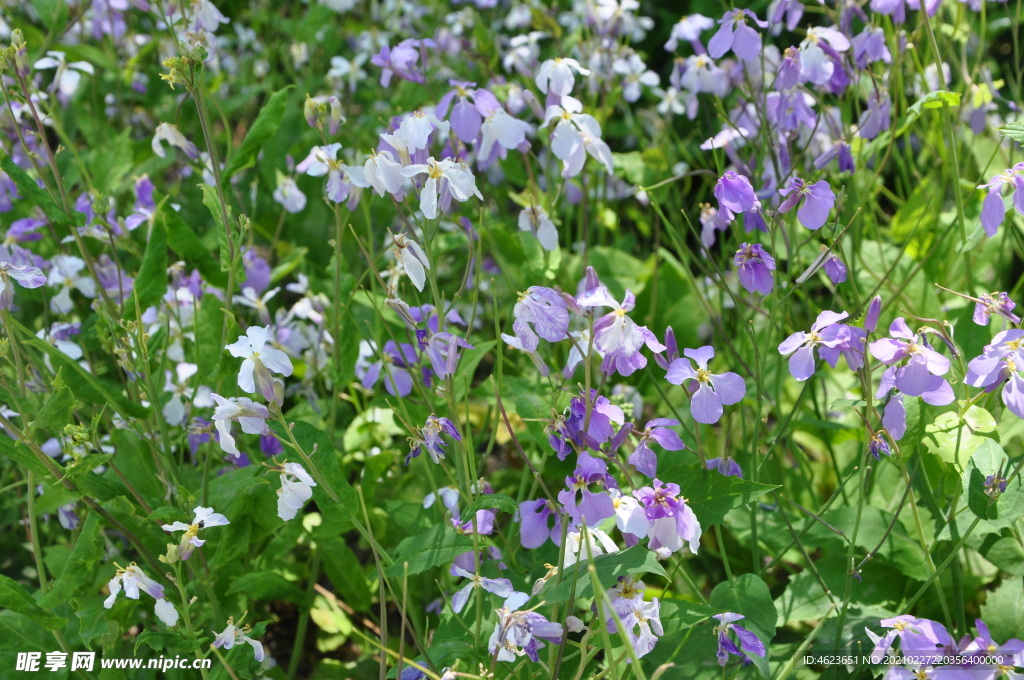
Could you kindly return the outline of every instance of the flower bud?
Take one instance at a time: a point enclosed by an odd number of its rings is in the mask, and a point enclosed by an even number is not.
[[[876,330],[882,305],[882,301],[880,296],[875,296],[870,303],[865,316],[864,328],[868,333],[872,333]]]
[[[328,119],[328,131],[331,136],[335,135],[338,131],[340,127],[345,121],[341,111],[341,104],[337,97],[331,96],[329,100],[330,113]]]
[[[318,103],[307,94],[307,95],[304,105],[304,114],[307,124],[314,129],[318,129]]]
[[[28,62],[27,49],[27,44],[23,33],[20,29],[16,29],[12,32],[11,39],[11,45],[14,49],[14,63],[18,77],[23,78],[28,77],[30,70]]]

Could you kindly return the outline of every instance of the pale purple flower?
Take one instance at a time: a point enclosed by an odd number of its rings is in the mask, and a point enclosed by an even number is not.
[[[452,564],[451,573],[455,576],[462,577],[471,580],[451,597],[451,608],[454,613],[460,613],[467,603],[474,590],[479,588],[505,599],[509,597],[515,592],[510,579],[501,578],[495,579],[482,577]]]
[[[719,212],[726,219],[730,221],[734,219],[736,214],[759,210],[761,205],[748,178],[733,171],[728,171],[719,178],[714,189],[714,194],[719,203]]]
[[[686,544],[694,555],[698,552],[702,531],[699,521],[685,499],[679,497],[680,489],[678,485],[673,483],[666,484],[655,478],[652,486],[638,489],[632,494],[641,504],[650,523],[646,534],[650,539],[648,547],[662,556],[677,552]]]
[[[1006,292],[994,292],[990,294],[982,293],[976,303],[972,319],[977,324],[983,326],[988,325],[990,318],[994,314],[1003,318],[1014,324],[1021,324],[1021,318],[1012,312],[1016,305],[1009,297]]]
[[[824,180],[808,185],[800,177],[793,177],[789,187],[779,190],[780,195],[788,197],[782,202],[778,210],[781,214],[787,212],[800,203],[797,213],[798,219],[802,225],[811,230],[818,230],[827,222],[829,213],[834,206],[836,197],[828,182]]]
[[[1009,410],[1019,417],[1024,418],[1024,380],[1019,373],[1024,367],[1024,330],[1010,329],[999,333],[993,337],[992,342],[984,348],[983,354],[969,361],[965,382],[974,387],[984,388],[986,392],[991,392],[1002,385],[1002,400]]]
[[[980,185],[978,189],[988,189],[983,204],[981,215],[981,223],[988,237],[994,236],[1005,218],[1005,206],[1002,195],[1004,187],[1011,186],[1013,193],[1013,203],[1015,211],[1024,216],[1024,161],[992,177],[987,184]]]
[[[696,423],[713,424],[719,421],[724,412],[724,406],[737,403],[743,399],[746,389],[743,378],[732,372],[717,374],[709,372],[707,365],[714,356],[714,350],[710,345],[695,349],[684,349],[684,358],[675,359],[670,365],[666,374],[666,381],[680,386],[690,380],[696,381],[691,400],[691,412]],[[696,371],[689,359],[697,363]]]
[[[435,110],[436,116],[442,119],[446,118],[450,121],[452,130],[463,143],[470,144],[478,137],[484,118],[501,108],[500,103],[489,90],[474,87],[476,83],[453,80],[448,81],[454,88],[442,96]]]
[[[823,311],[818,316],[809,332],[800,331],[792,334],[779,345],[779,352],[784,356],[792,355],[789,362],[789,369],[792,376],[799,381],[807,380],[815,372],[814,361],[814,348],[834,348],[845,340],[841,336],[842,326],[839,322],[848,316],[847,312],[838,313],[830,311]]]
[[[15,282],[23,288],[37,288],[47,283],[47,278],[38,267],[25,264],[16,264],[12,262],[14,258],[6,247],[0,246],[0,310],[16,309],[13,304]]]
[[[734,256],[734,262],[738,269],[738,276],[740,283],[749,293],[758,292],[764,295],[770,294],[773,288],[774,280],[771,272],[775,270],[775,262],[773,257],[765,251],[761,244],[753,244],[743,243]]]
[[[650,602],[644,600],[642,593],[638,592],[629,598],[619,598],[612,602],[614,615],[618,617],[638,658],[645,655],[654,649],[659,636],[664,634],[660,618],[660,604],[658,598],[653,598]],[[609,616],[607,623],[608,633],[618,633],[618,623]]]
[[[424,426],[420,429],[417,437],[411,441],[412,447],[404,462],[407,466],[413,458],[418,457],[425,449],[435,463],[439,463],[445,456],[445,448],[446,444],[441,435],[446,434],[456,441],[461,441],[461,436],[453,423],[447,417],[441,417],[431,414],[427,419]]]
[[[864,329],[867,333],[872,333],[876,330],[882,306],[882,298],[876,295],[871,301],[865,314]]]
[[[730,457],[726,456],[706,459],[705,466],[708,470],[714,469],[724,476],[735,476],[741,478],[743,477],[742,470],[738,463]]]
[[[838,284],[847,280],[847,267],[835,253],[830,253],[826,259],[823,266],[827,275],[833,284]]]
[[[761,51],[762,41],[760,34],[746,22],[749,20],[761,28],[767,28],[767,22],[760,20],[753,11],[742,9],[728,10],[719,21],[720,27],[708,44],[708,54],[715,59],[721,58],[731,49],[736,56],[744,60],[758,59]]]
[[[566,338],[569,325],[569,314],[565,301],[559,293],[550,288],[532,285],[525,293],[520,293],[519,298],[514,308],[515,321],[513,325],[514,332],[526,351],[532,352],[537,349],[540,337],[550,342],[557,342]]]
[[[685,445],[676,432],[669,428],[681,424],[676,419],[657,418],[648,422],[642,431],[636,431],[640,438],[634,452],[628,457],[628,462],[640,472],[651,478],[656,477],[657,458],[649,443],[653,441],[666,451],[677,451],[685,449]]]
[[[251,638],[248,634],[251,630],[248,625],[241,628],[237,627],[234,623],[233,618],[229,618],[227,627],[220,633],[215,632],[215,639],[211,646],[228,650],[240,643],[248,643],[252,648],[255,661],[262,662],[265,657],[265,653],[262,643]]]
[[[385,88],[389,86],[394,75],[411,82],[423,84],[425,79],[422,73],[417,69],[422,50],[425,55],[425,47],[436,47],[436,43],[429,39],[420,40],[411,38],[402,41],[393,48],[387,45],[382,46],[378,53],[371,57],[370,63],[381,68],[380,85]]]
[[[596,287],[586,291],[575,300],[582,307],[602,306],[610,307],[614,310],[600,318],[594,325],[594,345],[603,354],[602,371],[609,375],[617,372],[624,377],[646,366],[648,360],[639,352],[644,344],[654,353],[664,351],[665,347],[659,343],[653,333],[644,326],[638,325],[626,314],[635,307],[635,297],[628,289],[621,304],[614,299],[598,280]]]
[[[928,659],[951,655],[956,648],[955,642],[942,624],[926,619],[917,618],[909,615],[903,615],[879,621],[882,627],[890,629],[884,636],[878,636],[869,629],[865,629],[875,646],[871,653],[872,660],[881,659],[888,655],[895,640],[900,640],[900,650],[903,655],[919,657],[922,663],[929,663]]]
[[[385,343],[377,361],[360,365],[357,361],[356,374],[365,389],[372,389],[383,375],[385,388],[390,395],[404,397],[411,393],[413,386],[413,377],[407,369],[417,364],[417,358],[414,347],[407,343],[398,343],[390,340]],[[373,346],[368,346],[371,357],[373,352]]]
[[[673,25],[669,39],[664,45],[664,49],[670,52],[675,51],[679,42],[684,41],[691,43],[696,48],[695,43],[699,44],[701,32],[714,26],[714,20],[700,14],[692,14],[681,17],[677,23]],[[703,51],[702,45],[699,51]]]
[[[864,139],[872,140],[884,131],[889,129],[891,121],[891,100],[887,91],[872,90],[869,95],[867,108],[862,112],[859,121],[857,134]]]
[[[449,332],[431,333],[426,345],[425,351],[435,374],[439,379],[444,380],[450,375],[455,374],[460,349],[471,349],[475,347],[463,339]]]
[[[231,432],[232,423],[238,421],[244,433],[251,434],[264,434],[268,429],[266,421],[270,416],[269,410],[264,406],[245,397],[231,398],[226,399],[215,393],[209,393],[210,397],[216,404],[213,420],[216,427],[220,446],[224,452],[233,455],[237,458],[241,456]]]
[[[953,401],[954,393],[949,384],[942,376],[948,372],[950,365],[949,360],[923,343],[921,338],[910,330],[903,318],[899,316],[889,327],[891,338],[884,338],[870,343],[869,348],[872,355],[888,367],[883,374],[877,398],[881,398],[895,387],[905,394],[912,396],[921,396],[926,403],[938,406],[947,405]]]
[[[495,655],[498,661],[513,662],[519,657],[525,655],[536,663],[539,659],[538,650],[545,646],[543,641],[559,644],[563,641],[564,630],[561,624],[549,621],[542,615],[533,611],[520,611],[519,608],[525,605],[530,597],[524,593],[517,592],[512,594],[498,610],[498,620],[488,643],[489,654]]]
[[[536,548],[542,545],[550,538],[555,545],[559,545],[561,538],[561,515],[557,507],[550,500],[542,498],[530,501],[525,501],[519,504],[520,540],[523,547],[529,549]],[[549,526],[553,517],[553,526]]]

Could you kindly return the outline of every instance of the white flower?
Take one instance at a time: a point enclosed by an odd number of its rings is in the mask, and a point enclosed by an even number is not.
[[[261,296],[257,296],[253,287],[243,287],[242,294],[234,296],[234,303],[256,310],[261,322],[270,325],[270,317],[269,310],[266,303],[273,299],[280,290],[280,287],[276,287],[267,291]]]
[[[280,204],[288,213],[297,213],[302,211],[306,205],[307,199],[304,193],[300,190],[295,182],[292,178],[283,176],[279,178],[278,184],[272,195],[274,200]]]
[[[555,58],[543,62],[536,77],[536,83],[541,92],[545,94],[552,94],[560,96],[567,95],[572,91],[575,80],[573,71],[585,76],[590,75],[590,71],[582,67],[576,59],[566,58]]]
[[[619,548],[611,538],[604,532],[598,529],[588,527],[586,531],[587,535],[587,541],[585,546],[581,533],[577,531],[570,531],[567,535],[564,561],[562,568],[566,568],[581,560],[588,560],[601,554],[618,552]]]
[[[231,424],[234,420],[239,422],[244,432],[250,434],[262,434],[268,430],[265,421],[269,416],[269,410],[264,406],[244,397],[226,399],[212,392],[210,396],[217,404],[213,417],[219,436],[220,445],[223,451],[238,457],[240,453],[236,446],[231,431]]]
[[[365,181],[381,196],[387,193],[394,195],[400,192],[405,182],[404,176],[402,172],[403,166],[397,162],[389,151],[382,151],[369,157],[363,167]]]
[[[50,300],[51,312],[59,314],[68,314],[74,307],[70,296],[70,292],[73,287],[87,297],[92,298],[96,296],[95,283],[91,277],[79,274],[86,266],[85,261],[77,257],[65,255],[56,255],[52,260],[47,282],[49,286],[61,286],[60,292]]]
[[[155,613],[166,625],[171,626],[176,625],[178,614],[173,605],[163,599],[164,593],[163,587],[145,575],[133,561],[127,569],[119,567],[115,575],[108,583],[110,594],[103,603],[106,609],[112,609],[117,596],[123,589],[126,597],[138,600],[140,596],[140,588],[156,600]]]
[[[270,327],[253,327],[248,328],[245,336],[239,336],[237,342],[226,347],[233,357],[245,359],[239,371],[237,383],[240,389],[248,393],[255,393],[257,384],[263,396],[269,401],[276,401],[276,397],[271,372],[278,373],[286,377],[291,375],[293,370],[291,359],[282,351],[265,345],[271,340]]]
[[[554,223],[543,208],[537,205],[532,205],[522,210],[519,215],[518,226],[520,230],[533,232],[543,249],[550,251],[558,249],[558,233]]]
[[[467,201],[472,194],[479,199],[483,198],[476,186],[475,177],[466,165],[447,158],[439,162],[432,157],[424,164],[413,164],[402,169],[401,174],[406,177],[414,177],[421,174],[427,175],[421,194],[421,210],[427,219],[436,219],[438,212],[438,203],[439,195],[445,192],[453,198],[461,202]],[[442,208],[447,201],[442,200]]]
[[[252,629],[247,625],[239,629],[233,622],[233,618],[229,618],[227,627],[220,633],[214,632],[216,636],[212,646],[220,648],[221,647],[227,650],[231,649],[239,642],[244,642],[249,644],[253,647],[254,659],[258,662],[262,662],[265,656],[264,649],[260,642],[249,637],[248,634]]]
[[[499,144],[503,149],[508,150],[516,148],[525,141],[527,134],[533,132],[533,127],[529,124],[510,115],[502,108],[498,108],[484,121],[481,127],[481,141],[478,151],[478,155],[483,158],[488,158],[495,143]]]
[[[172,146],[180,149],[193,160],[199,157],[199,151],[195,144],[188,140],[175,124],[165,123],[160,123],[155,130],[152,142],[152,149],[155,154],[161,158],[167,156],[162,144],[165,140]]]
[[[448,134],[450,127],[450,123],[446,121],[440,121],[433,112],[418,111],[403,119],[395,133],[381,133],[380,138],[398,151],[401,157],[407,159],[411,152],[427,148],[430,134],[436,129],[443,136]]]
[[[402,265],[411,282],[422,292],[425,285],[425,271],[430,269],[428,258],[420,246],[403,234],[393,235],[395,246],[393,251],[397,262]]]
[[[198,371],[198,365],[186,362],[181,362],[176,365],[174,373],[167,371],[166,376],[165,391],[173,393],[169,401],[164,405],[162,412],[168,424],[175,426],[181,425],[184,421],[186,416],[186,407],[184,403],[185,394],[190,393],[192,389],[188,384],[189,379]],[[208,387],[200,385],[196,389],[192,404],[196,408],[207,408],[214,405]]]
[[[200,547],[205,543],[205,539],[199,539],[197,535],[199,530],[215,526],[221,526],[229,524],[228,520],[223,514],[215,513],[212,507],[197,506],[194,510],[194,519],[191,525],[178,521],[171,524],[161,525],[165,531],[183,531],[187,532],[182,536],[179,546],[179,555],[182,560],[187,560],[191,555],[195,547]]]
[[[297,513],[312,496],[312,487],[318,485],[299,463],[285,463],[280,470],[281,474],[282,487],[278,492],[278,514],[281,519],[287,521],[293,519]]]
[[[82,73],[94,74],[94,68],[90,63],[82,61],[67,63],[65,59],[65,53],[58,51],[48,51],[47,56],[37,61],[33,67],[37,69],[56,69],[55,80],[59,94],[58,98],[65,102],[74,94],[80,83]]]

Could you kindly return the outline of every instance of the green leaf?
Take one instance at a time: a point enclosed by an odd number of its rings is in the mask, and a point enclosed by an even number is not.
[[[191,653],[203,647],[205,642],[209,641],[210,637],[201,637],[193,641],[186,638],[176,632],[157,632],[147,629],[142,632],[136,639],[134,653],[138,656],[139,648],[143,643],[156,651],[178,652]]]
[[[185,261],[186,267],[198,269],[206,281],[213,285],[220,287],[226,286],[227,280],[227,274],[221,270],[219,262],[211,253],[209,248],[205,246],[193,230],[177,212],[167,204],[163,203],[160,210],[170,247],[176,253]]]
[[[1024,478],[1018,474],[1008,483],[1004,492],[998,492],[998,483],[986,485],[986,479],[991,476],[1005,480],[1010,478],[1016,465],[1011,463],[1007,455],[999,444],[991,440],[987,440],[974,452],[962,477],[963,490],[970,510],[978,517],[987,521],[995,527],[1010,527],[1014,521],[1024,516]]]
[[[273,94],[261,110],[252,126],[247,133],[238,149],[228,161],[222,176],[223,181],[227,181],[236,172],[252,163],[260,150],[275,134],[279,129],[284,118],[287,102],[287,91],[293,86],[289,85]]]
[[[1019,577],[1005,579],[995,590],[987,592],[985,603],[981,605],[980,611],[981,617],[988,625],[993,639],[1003,641],[1015,638],[1024,640],[1024,581]]]
[[[217,233],[219,238],[223,233],[225,228],[224,215],[226,207],[222,205],[221,201],[216,188],[205,184],[199,184],[203,197],[203,203],[208,209],[213,217],[219,228]],[[221,269],[227,271],[224,266],[224,260],[225,254],[221,253]]]
[[[660,598],[660,619],[667,631],[679,631],[697,625],[719,611],[712,607],[673,598]]]
[[[297,603],[305,602],[305,595],[299,587],[285,579],[281,574],[274,572],[263,571],[246,574],[233,580],[227,594],[244,593],[246,598],[256,600],[286,600]]]
[[[356,611],[368,611],[372,604],[372,595],[361,565],[357,557],[339,536],[317,540],[324,570],[342,599]]]
[[[466,512],[465,516],[470,517],[474,516],[477,511],[487,509],[496,509],[514,515],[518,510],[518,504],[510,497],[504,494],[486,494],[478,497]]]
[[[952,107],[957,107],[960,103],[960,94],[958,93],[945,90],[936,90],[928,93],[919,99],[912,105],[908,108],[908,113],[918,117],[921,114],[923,109],[939,109],[947,106]]]
[[[758,635],[767,650],[775,634],[778,614],[767,585],[755,574],[743,574],[730,581],[721,583],[713,589],[710,599],[710,605],[720,611],[740,614],[746,617],[739,624]],[[761,657],[747,654],[764,676],[768,676],[768,657]]]
[[[167,234],[163,223],[159,221],[154,221],[151,226],[141,265],[133,287],[133,292],[137,298],[139,310],[144,311],[150,307],[158,304],[167,290]],[[130,304],[126,313],[127,318],[134,318],[136,309]]]
[[[1024,143],[1024,123],[1016,122],[1002,126],[999,130],[1006,136],[1020,143]]]
[[[72,393],[65,384],[62,378],[62,369],[58,369],[51,385],[53,389],[49,397],[36,418],[31,424],[30,429],[40,428],[55,434],[69,424],[73,409],[78,405]]]
[[[922,440],[925,450],[962,469],[964,464],[984,442],[997,435],[996,422],[989,412],[979,406],[971,406],[961,419],[956,412],[948,412],[938,415],[933,422],[925,426],[925,436]]]
[[[628,574],[653,573],[667,578],[667,574],[661,564],[657,561],[655,553],[639,544],[625,550],[613,553],[600,555],[593,558],[592,563],[596,571],[599,583],[606,588],[612,587],[619,576]],[[562,582],[551,579],[541,595],[547,602],[554,603],[567,601],[573,592],[573,583],[575,579],[575,598],[590,597],[593,593],[592,583],[587,569],[589,562],[584,557],[581,561],[561,571]]]
[[[436,525],[420,535],[403,539],[393,552],[394,564],[386,569],[385,573],[392,578],[402,578],[405,573],[411,575],[420,573],[434,567],[450,563],[458,555],[473,549],[473,541],[468,537],[458,533],[449,525]],[[404,568],[407,563],[408,569]]]
[[[46,607],[52,607],[65,603],[73,596],[91,584],[96,572],[96,566],[104,556],[104,542],[98,513],[89,513],[86,517],[72,551],[60,576],[53,581],[51,589],[40,600],[40,604]]]
[[[148,416],[150,410],[121,393],[120,386],[116,386],[100,379],[85,371],[78,363],[50,344],[36,337],[34,333],[12,317],[10,321],[23,336],[22,343],[28,345],[49,356],[52,363],[57,369],[66,368],[68,372],[65,379],[75,396],[82,401],[97,404],[109,404],[128,419],[128,416],[143,418]]]
[[[48,614],[35,602],[30,594],[19,584],[5,575],[0,574],[0,607],[28,617],[48,630],[56,630],[61,628],[67,623],[66,619]]]
[[[724,476],[717,472],[705,470],[699,465],[678,462],[659,471],[658,476],[662,481],[676,483],[680,488],[680,496],[685,498],[703,527],[722,523],[729,511],[752,501],[778,487],[750,481],[734,476]]]
[[[89,167],[92,173],[94,185],[99,192],[109,195],[119,191],[122,181],[133,168],[133,155],[131,129],[127,128],[115,138],[107,140],[102,149],[97,149],[91,152]]]

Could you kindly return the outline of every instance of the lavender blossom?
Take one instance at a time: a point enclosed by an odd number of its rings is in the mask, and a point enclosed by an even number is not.
[[[750,293],[758,292],[763,295],[771,294],[774,284],[774,280],[771,272],[775,270],[775,262],[773,257],[765,251],[761,244],[753,244],[743,243],[734,256],[734,262],[738,269],[738,275],[741,285]]]
[[[669,367],[665,379],[672,384],[681,385],[690,380],[696,381],[691,400],[691,412],[696,423],[713,424],[719,421],[724,412],[723,406],[737,403],[743,399],[746,389],[744,379],[735,373],[712,374],[708,371],[707,364],[714,356],[714,350],[710,345],[695,349],[684,349],[683,355],[688,359],[676,359]],[[696,371],[689,360],[697,362]]]

